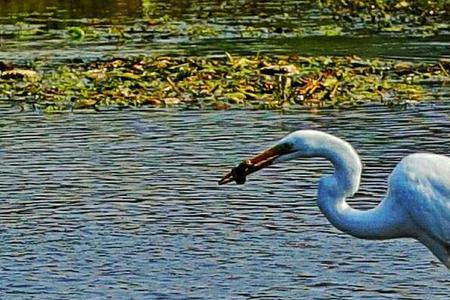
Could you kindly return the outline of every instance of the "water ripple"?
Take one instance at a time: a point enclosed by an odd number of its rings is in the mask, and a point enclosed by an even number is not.
[[[359,152],[365,165],[361,189],[350,202],[359,209],[373,207],[385,193],[388,175],[403,156],[420,150],[449,155],[450,106],[421,106],[403,111],[391,111],[385,108],[363,108],[348,112],[329,111],[318,114],[238,111],[228,112],[179,112],[158,110],[96,114],[68,114],[55,117],[30,113],[17,114],[1,106],[0,155],[2,170],[0,177],[0,235],[0,268],[2,275],[0,293],[9,299],[38,298],[55,299],[72,298],[217,299],[421,299],[425,298],[446,299],[450,290],[448,273],[422,245],[410,240],[379,242],[362,241],[338,232],[320,213],[315,203],[316,185],[322,174],[331,172],[331,165],[322,159],[301,160],[270,168],[252,176],[247,185],[218,187],[216,183],[223,172],[243,158],[268,146],[291,130],[306,128],[323,129],[347,139]]]

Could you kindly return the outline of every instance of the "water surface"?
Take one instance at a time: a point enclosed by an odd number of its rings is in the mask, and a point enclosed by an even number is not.
[[[224,55],[225,50],[234,54],[283,53],[306,55],[357,55],[369,57],[382,57],[434,61],[441,58],[449,59],[450,36],[448,31],[436,36],[425,36],[410,34],[380,34],[357,29],[352,31],[344,30],[344,36],[329,36],[321,30],[321,26],[336,26],[336,21],[329,15],[322,14],[315,1],[295,0],[246,1],[188,0],[184,1],[166,0],[149,1],[144,0],[70,1],[45,0],[39,1],[28,0],[18,1],[0,0],[0,59],[23,64],[33,61],[44,61],[45,65],[102,59],[113,56],[178,54],[189,55]],[[167,30],[161,31],[150,24],[160,18],[166,18],[180,30],[189,25],[210,26],[219,29],[219,36],[211,38],[201,38],[180,34],[167,34]],[[72,26],[87,27],[100,33],[97,38],[87,38],[83,41],[72,41],[66,30]],[[118,29],[123,31],[127,38],[112,37],[108,32]],[[38,34],[25,33],[30,29],[41,30]]]
[[[0,177],[0,294],[6,299],[125,299],[424,299],[447,299],[450,292],[449,272],[420,244],[412,240],[400,240],[381,242],[359,240],[339,232],[320,213],[315,203],[316,184],[320,176],[331,171],[330,165],[322,159],[308,159],[272,167],[250,177],[246,185],[217,186],[216,181],[236,162],[270,144],[292,130],[306,128],[326,130],[347,140],[357,149],[364,163],[364,174],[360,191],[350,202],[357,208],[372,208],[385,193],[387,176],[403,156],[420,150],[449,155],[450,106],[437,104],[392,111],[386,108],[363,108],[348,112],[328,111],[315,115],[300,111],[288,113],[239,111],[215,112],[149,110],[90,114],[43,115],[35,112],[20,113],[2,104],[0,112],[0,159],[2,166]]]
[[[361,189],[350,202],[357,208],[371,208],[384,196],[388,173],[408,153],[424,151],[449,155],[450,105],[430,104],[396,110],[380,107],[365,107],[346,112],[334,110],[313,114],[305,111],[279,112],[230,111],[226,112],[153,110],[47,115],[36,112],[21,112],[5,103],[0,104],[0,293],[6,299],[257,299],[447,299],[450,292],[449,272],[420,244],[411,240],[376,242],[359,240],[338,232],[320,213],[315,203],[316,186],[321,175],[331,172],[330,164],[320,159],[311,159],[279,165],[256,174],[243,186],[217,186],[217,180],[240,160],[266,147],[292,130],[310,128],[325,130],[348,140],[358,151],[365,163]],[[357,34],[340,37],[267,35],[255,38],[239,37],[235,26],[260,26],[261,21],[289,28],[289,22],[311,28],[331,21],[321,19],[309,1],[200,1],[156,1],[119,0],[97,1],[0,1],[0,59],[21,63],[37,60],[58,64],[68,61],[93,60],[110,56],[168,54],[222,54],[226,51],[237,53],[298,53],[304,55],[357,55],[433,61],[448,58],[449,36],[405,37]],[[138,31],[151,8],[155,17],[168,16],[189,22],[207,20],[230,29],[215,39],[163,38]],[[115,26],[136,27],[125,42],[115,39],[101,39],[76,43],[65,37],[67,27],[86,25],[105,31]],[[44,30],[40,35],[20,36],[14,32],[21,23]],[[436,99],[448,100],[448,86],[435,86]]]

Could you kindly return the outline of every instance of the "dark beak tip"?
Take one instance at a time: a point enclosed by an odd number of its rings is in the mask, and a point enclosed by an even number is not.
[[[234,178],[231,173],[229,173],[224,176],[218,181],[218,185],[223,185],[233,181],[234,179]]]
[[[241,185],[245,184],[246,180],[246,177],[244,176],[236,178],[235,179],[236,184]]]
[[[246,177],[242,176],[244,177],[240,177],[236,178],[235,177],[231,178],[230,177],[226,178],[225,177],[221,179],[218,181],[218,185],[224,185],[230,183],[234,181],[236,184],[241,185],[245,184],[246,182]]]
[[[247,175],[249,174],[252,167],[253,167],[251,161],[247,160],[242,162],[236,167],[232,168],[232,170],[224,176],[218,181],[218,184],[221,185],[229,183],[234,181],[236,184],[241,185],[245,184]]]

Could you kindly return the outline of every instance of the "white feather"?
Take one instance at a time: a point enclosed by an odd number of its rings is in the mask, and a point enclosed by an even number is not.
[[[335,169],[334,174],[321,179],[318,194],[318,206],[332,224],[339,229],[356,237],[368,239],[383,239],[408,237],[417,239],[424,244],[450,269],[450,158],[445,156],[425,153],[420,153],[407,156],[396,166],[389,178],[389,186],[386,196],[377,207],[365,211],[352,208],[345,202],[346,197],[353,195],[358,189],[362,170],[360,159],[350,144],[334,136],[323,132],[311,130],[301,130],[290,134],[281,140],[279,144],[288,143],[294,152],[280,157],[274,162],[278,163],[300,157],[310,157],[317,156],[324,157],[331,161]]]

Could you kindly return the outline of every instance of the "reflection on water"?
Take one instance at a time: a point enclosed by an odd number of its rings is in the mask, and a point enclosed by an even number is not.
[[[355,146],[365,163],[361,189],[351,203],[360,208],[372,207],[384,195],[388,175],[401,158],[409,153],[427,151],[450,155],[447,141],[450,133],[449,106],[419,106],[405,111],[389,111],[384,108],[359,109],[349,112],[330,111],[315,115],[299,112],[281,115],[275,112],[198,112],[150,111],[95,114],[40,115],[35,113],[13,113],[3,106],[0,115],[0,159],[2,166],[0,177],[0,232],[2,240],[0,244],[1,295],[7,299],[39,298],[54,299],[91,299],[96,297],[162,299],[366,299],[447,299],[450,289],[447,270],[419,243],[409,240],[379,242],[359,240],[338,232],[320,213],[315,203],[316,184],[321,174],[330,172],[329,163],[319,159],[303,160],[273,167],[251,177],[245,186],[216,186],[217,179],[240,159],[265,147],[292,130],[304,128],[322,129],[345,138]]]
[[[387,35],[371,35],[357,31],[342,37],[328,37],[319,29],[323,25],[335,26],[335,21],[329,17],[320,16],[316,1],[294,0],[246,1],[221,1],[217,0],[185,1],[166,0],[150,1],[146,0],[70,1],[47,0],[43,1],[14,1],[0,0],[0,60],[8,60],[23,64],[37,59],[49,63],[59,63],[68,61],[91,60],[113,56],[170,54],[211,55],[222,54],[226,52],[252,54],[259,52],[278,53],[297,53],[303,55],[357,55],[373,57],[381,56],[422,60],[435,60],[449,55],[450,36],[444,35],[433,37],[409,37],[400,39]],[[204,24],[218,29],[219,35],[213,38],[193,38],[188,35],[185,27]],[[67,29],[72,26],[87,26],[93,33],[82,42],[70,40]],[[158,19],[171,20],[166,26]],[[120,39],[122,33],[127,39]],[[160,27],[154,25],[159,23]]]
[[[260,16],[267,19],[275,15],[279,15],[287,12],[298,17],[305,16],[305,9],[310,9],[312,1],[292,0],[282,0],[260,1],[255,0],[233,1],[211,0],[187,0],[183,1],[169,0],[162,1],[160,0],[112,0],[94,1],[90,0],[72,1],[46,0],[37,1],[29,0],[16,1],[0,0],[0,17],[4,18],[9,17],[31,16],[38,17],[53,17],[65,19],[102,18],[107,18],[111,19],[118,16],[133,18],[139,18],[147,14],[157,17],[167,15],[173,17],[186,19],[197,18],[214,17],[231,19],[234,15],[247,18]]]
[[[121,16],[138,17],[142,15],[142,0],[105,0],[99,1],[85,0],[71,1],[49,0],[39,0],[41,1],[29,0],[14,1],[6,0],[0,0],[0,17],[3,18],[26,16],[37,18],[41,17],[42,19],[49,18],[72,19],[95,18],[111,18]]]

